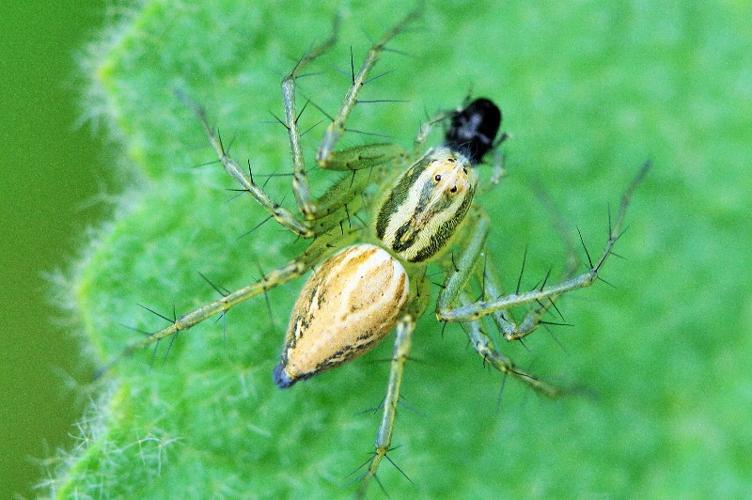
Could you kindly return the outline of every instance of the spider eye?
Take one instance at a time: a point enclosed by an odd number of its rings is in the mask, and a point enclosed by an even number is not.
[[[436,182],[439,182],[441,179],[442,178],[440,174],[436,174],[434,178]]]
[[[453,186],[450,190],[451,193],[453,193],[457,192],[457,186]]]

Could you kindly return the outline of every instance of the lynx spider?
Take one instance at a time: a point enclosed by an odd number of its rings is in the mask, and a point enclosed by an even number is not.
[[[438,322],[463,322],[472,346],[488,365],[553,398],[563,391],[516,366],[513,361],[497,350],[492,339],[481,329],[480,318],[489,315],[506,340],[520,340],[536,330],[559,296],[593,284],[622,232],[624,217],[632,194],[650,166],[646,162],[623,194],[616,218],[610,222],[607,245],[594,261],[588,253],[588,269],[579,275],[571,265],[562,282],[548,285],[547,279],[533,290],[504,294],[490,261],[482,266],[490,219],[481,207],[471,205],[477,184],[476,166],[492,151],[495,182],[503,172],[503,158],[498,148],[507,135],[496,136],[501,124],[501,112],[489,99],[477,99],[456,110],[439,113],[421,125],[411,152],[393,144],[381,143],[334,150],[346,130],[347,119],[358,102],[358,95],[387,44],[419,15],[414,10],[373,44],[357,72],[339,110],[328,125],[315,158],[319,168],[349,172],[319,198],[313,198],[309,189],[296,107],[296,80],[307,66],[335,44],[336,26],[330,38],[304,55],[281,82],[285,114],[283,123],[288,132],[293,164],[292,186],[299,215],[277,204],[239,163],[230,156],[217,132],[210,126],[204,109],[184,95],[180,96],[199,118],[208,139],[226,171],[253,197],[283,229],[312,242],[301,255],[252,283],[175,319],[169,326],[124,349],[122,356],[189,328],[236,305],[314,270],[299,296],[291,317],[281,361],[275,370],[273,379],[281,389],[366,353],[396,326],[387,390],[373,453],[361,482],[360,493],[364,493],[370,479],[375,477],[380,463],[390,450],[404,368],[409,356],[415,322],[427,310],[429,293],[425,270],[428,262],[438,262],[447,274],[434,311]],[[371,214],[375,224],[365,229],[342,226],[341,222],[360,209]],[[436,125],[450,122],[443,145],[423,151],[429,134]],[[468,282],[472,276],[482,276],[482,297],[478,301],[469,295]],[[506,312],[517,305],[530,307],[519,324]],[[370,200],[361,193],[376,181],[382,194]],[[326,293],[337,300],[322,300]]]

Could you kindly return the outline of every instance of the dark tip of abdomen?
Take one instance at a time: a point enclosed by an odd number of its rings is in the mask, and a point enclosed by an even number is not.
[[[281,361],[275,368],[273,372],[273,379],[275,384],[281,389],[290,388],[297,380],[291,378],[286,374],[283,363]]]

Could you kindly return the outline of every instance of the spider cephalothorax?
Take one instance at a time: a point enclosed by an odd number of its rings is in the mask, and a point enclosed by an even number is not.
[[[440,322],[461,322],[472,346],[488,365],[551,397],[561,393],[557,388],[518,368],[510,359],[498,351],[493,341],[481,328],[480,319],[488,315],[506,341],[520,339],[535,331],[560,295],[591,285],[609,256],[621,230],[630,195],[650,165],[646,163],[624,195],[617,216],[610,222],[608,242],[599,256],[579,275],[572,267],[558,283],[548,284],[548,275],[542,284],[528,291],[505,293],[493,270],[491,252],[483,249],[490,226],[489,217],[473,198],[478,184],[478,165],[494,152],[492,184],[503,171],[499,145],[507,135],[499,135],[502,113],[490,99],[478,98],[453,111],[440,113],[420,127],[412,152],[384,142],[337,150],[337,142],[347,132],[346,123],[369,74],[385,47],[417,14],[413,12],[373,45],[358,71],[352,73],[352,83],[337,114],[331,119],[315,157],[321,169],[349,172],[316,199],[309,189],[295,97],[296,81],[306,67],[334,43],[335,36],[306,54],[282,80],[285,120],[291,148],[296,211],[276,204],[245,170],[226,151],[217,133],[209,125],[204,110],[184,95],[183,99],[196,113],[222,165],[277,223],[297,237],[311,240],[304,253],[252,283],[179,317],[168,327],[125,349],[124,354],[189,328],[205,319],[314,270],[297,297],[290,319],[279,364],[274,369],[273,381],[283,389],[366,353],[395,328],[396,332],[389,379],[373,455],[362,483],[364,488],[389,450],[404,367],[408,359],[415,322],[428,308],[427,265],[435,262],[445,274],[434,313]],[[424,149],[433,125],[449,124],[442,142],[434,148]],[[518,324],[506,310],[524,307],[524,317]],[[469,284],[474,276],[481,285],[481,295],[471,294]],[[350,216],[361,214],[370,221],[354,228]]]
[[[465,216],[472,203],[478,179],[477,175],[470,162],[463,154],[446,146],[431,150],[406,171],[389,191],[378,211],[376,222],[376,235],[384,245],[401,258],[410,262],[422,262],[440,254]]]

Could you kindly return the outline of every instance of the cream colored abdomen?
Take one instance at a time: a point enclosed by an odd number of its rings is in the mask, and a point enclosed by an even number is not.
[[[292,311],[281,361],[275,372],[275,382],[281,387],[288,387],[297,381],[360,356],[372,348],[393,328],[408,297],[409,285],[408,277],[401,263],[382,248],[367,243],[348,247],[331,257],[316,269],[303,288]]]

